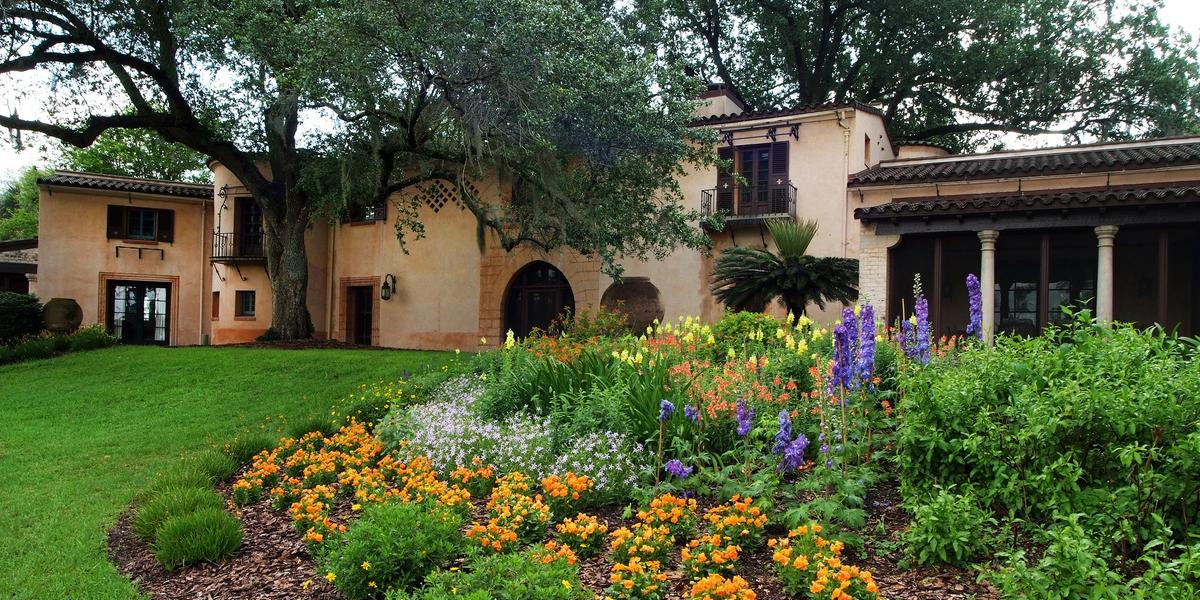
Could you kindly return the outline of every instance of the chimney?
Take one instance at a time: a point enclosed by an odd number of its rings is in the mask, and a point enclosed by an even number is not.
[[[700,118],[715,116],[740,114],[746,111],[746,106],[740,97],[731,89],[723,83],[709,83],[706,89],[699,97],[700,102],[695,111],[695,117]]]

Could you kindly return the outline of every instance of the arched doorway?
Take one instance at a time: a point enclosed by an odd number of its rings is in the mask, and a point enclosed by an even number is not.
[[[554,319],[567,309],[574,312],[575,304],[573,292],[565,276],[553,266],[545,262],[535,261],[522,268],[511,280],[504,301],[504,333],[510,329],[519,338],[527,337],[534,328],[546,330]]]

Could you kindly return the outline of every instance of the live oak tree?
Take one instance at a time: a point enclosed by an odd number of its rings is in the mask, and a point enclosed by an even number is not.
[[[309,337],[313,326],[304,300],[308,282],[304,236],[314,217],[338,215],[345,204],[368,202],[445,178],[468,192],[471,179],[495,174],[519,189],[509,204],[494,204],[463,194],[484,235],[493,231],[507,249],[524,242],[549,248],[567,246],[601,258],[613,273],[616,254],[662,255],[678,244],[704,245],[695,214],[680,208],[673,177],[688,160],[708,161],[705,136],[687,127],[694,90],[683,78],[622,50],[631,47],[617,30],[570,2],[556,3],[557,11],[526,0],[496,0],[491,2],[411,1],[116,0],[0,0],[0,88],[25,90],[45,100],[45,118],[0,114],[0,126],[42,134],[84,148],[109,130],[144,129],[210,157],[229,169],[263,209],[268,273],[272,287],[272,328],[283,338]],[[414,203],[401,203],[397,234],[423,233]]]
[[[1200,73],[1194,40],[1165,26],[1156,15],[1160,0],[637,0],[633,16],[646,44],[657,49],[667,60],[691,65],[712,80],[726,83],[756,109],[816,103],[858,101],[881,106],[894,138],[938,141],[956,149],[993,141],[999,133],[1036,134],[1055,133],[1078,139],[1177,134],[1200,131]]]
[[[155,179],[198,182],[211,182],[211,172],[207,169],[205,156],[185,146],[168,142],[152,130],[114,128],[103,133],[90,145],[82,148],[68,145],[64,148],[60,162],[64,169],[104,174]]]

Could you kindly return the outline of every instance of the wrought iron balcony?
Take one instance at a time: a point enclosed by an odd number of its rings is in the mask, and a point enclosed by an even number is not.
[[[738,185],[732,183],[719,187],[701,191],[701,209],[704,214],[709,215],[719,212],[724,213],[727,224],[752,224],[775,218],[795,218],[797,189],[788,179],[779,179],[760,185]]]
[[[218,262],[260,262],[265,261],[264,244],[264,235],[260,233],[232,233],[213,233],[213,239],[212,260]]]

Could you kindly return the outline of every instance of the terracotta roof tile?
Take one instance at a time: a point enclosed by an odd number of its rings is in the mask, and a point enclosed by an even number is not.
[[[1138,207],[1184,203],[1200,203],[1200,182],[1187,182],[1174,185],[1164,185],[1153,187],[1128,187],[1121,189],[1088,190],[1074,189],[988,195],[954,196],[912,199],[856,209],[854,213],[856,219],[868,221],[921,218],[986,213],[1026,212],[1033,211],[1095,208]]]
[[[69,171],[57,171],[53,174],[38,179],[38,184],[112,191],[204,199],[213,197],[213,186],[209,184],[201,184],[185,182],[143,179]]]
[[[1200,138],[1191,137],[1172,142],[1160,140],[1146,140],[1142,143],[1120,143],[1067,147],[1045,151],[1019,151],[971,156],[953,156],[886,162],[849,176],[850,187],[881,185],[1032,176],[1128,170],[1196,164],[1200,164]]]
[[[882,115],[882,111],[872,106],[856,102],[845,102],[841,103],[827,103],[809,104],[783,109],[771,109],[730,114],[712,115],[695,119],[691,122],[691,126],[703,126],[717,124],[733,123],[754,120],[822,112],[840,109],[856,109],[870,114]]]

